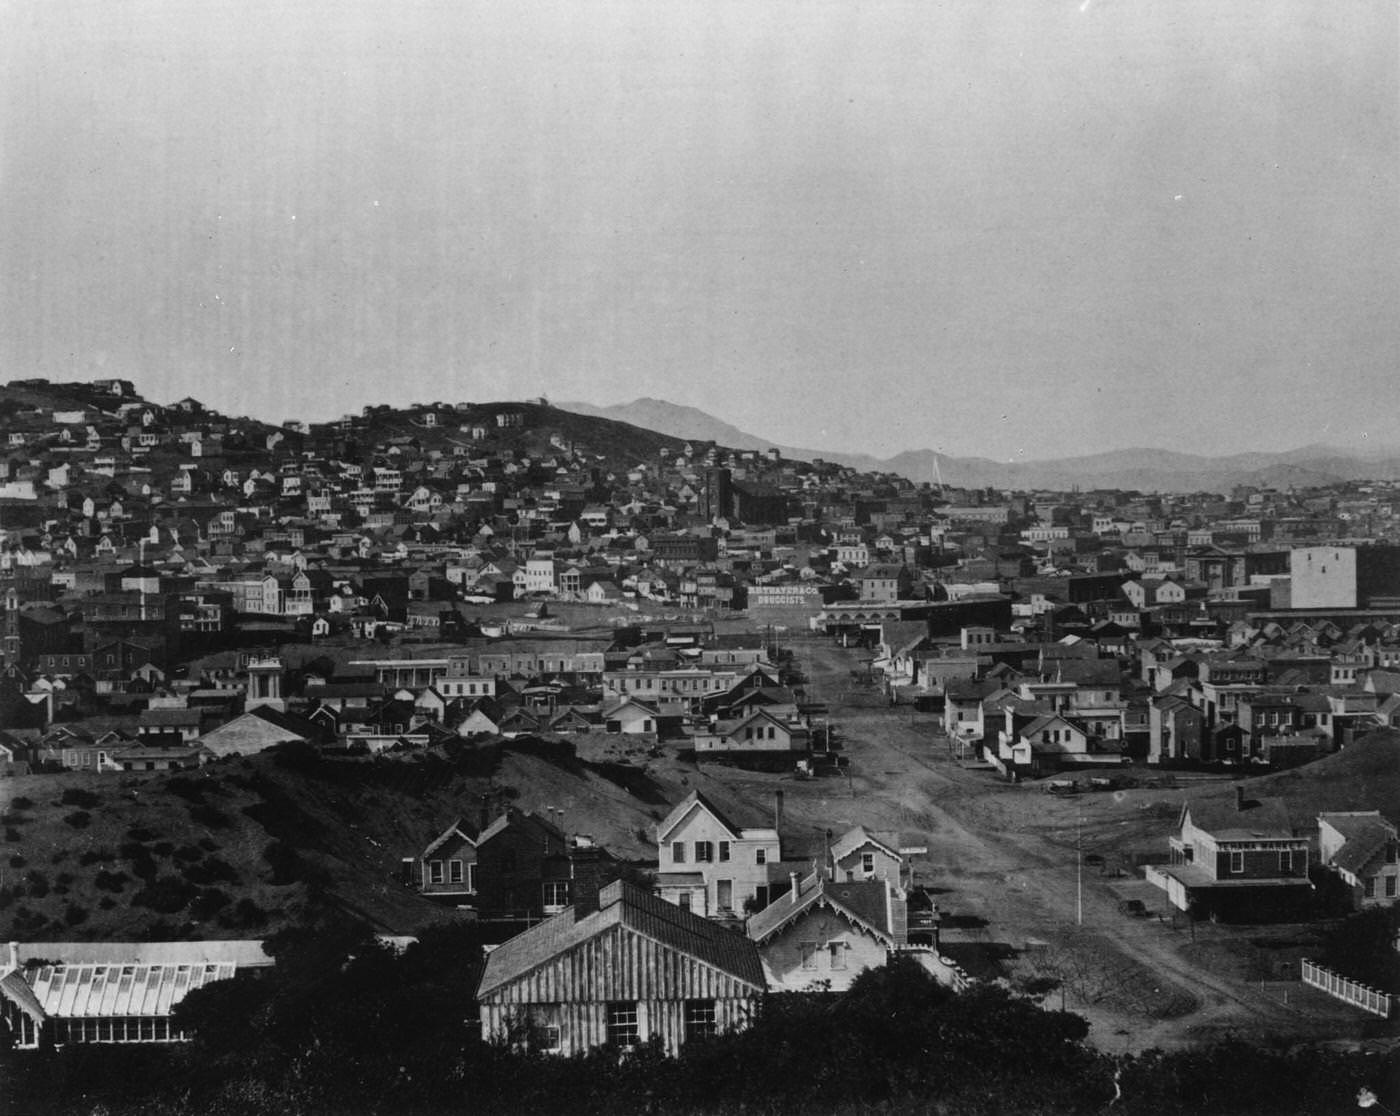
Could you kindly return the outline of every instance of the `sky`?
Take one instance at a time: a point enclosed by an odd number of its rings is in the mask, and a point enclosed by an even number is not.
[[[232,414],[322,421],[370,404],[546,397],[607,405],[647,395],[697,407],[777,443],[888,456],[909,448],[1023,461],[1143,445],[1204,454],[1397,442],[1394,377],[1400,360],[1400,34],[1391,0],[985,0],[558,3],[386,0],[0,0],[0,379],[125,377],[158,402],[191,395]]]

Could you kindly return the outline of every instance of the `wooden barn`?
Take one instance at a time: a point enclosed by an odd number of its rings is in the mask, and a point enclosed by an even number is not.
[[[531,1041],[536,1049],[568,1055],[607,1045],[625,1048],[658,1036],[668,1053],[676,1054],[685,1042],[746,1026],[766,988],[757,949],[749,939],[649,894],[622,880],[600,890],[596,905],[583,901],[490,951],[478,990],[483,1038]]]

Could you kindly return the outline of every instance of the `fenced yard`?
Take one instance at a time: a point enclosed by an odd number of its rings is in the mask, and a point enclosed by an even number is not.
[[[1322,990],[1335,997],[1383,1018],[1390,1018],[1394,1000],[1392,996],[1346,978],[1308,960],[1304,959],[1301,963],[1302,978],[1305,983]]]

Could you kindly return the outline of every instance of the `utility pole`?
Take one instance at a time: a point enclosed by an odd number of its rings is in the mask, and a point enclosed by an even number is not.
[[[1082,927],[1083,921],[1083,896],[1082,892],[1083,874],[1082,830],[1083,818],[1082,810],[1078,818],[1076,847],[1077,851],[1077,889],[1076,904],[1077,924]]]

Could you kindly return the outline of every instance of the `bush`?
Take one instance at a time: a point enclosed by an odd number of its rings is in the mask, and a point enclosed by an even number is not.
[[[239,929],[244,930],[258,928],[267,922],[267,914],[256,902],[246,897],[237,901],[233,908],[219,917],[220,925],[230,929]]]
[[[160,857],[169,858],[174,851],[174,845],[168,841],[162,841],[153,846],[152,851],[155,855]]]
[[[221,881],[235,883],[239,881],[239,874],[228,862],[217,856],[209,856],[200,863],[187,866],[183,871],[184,877],[192,883],[206,885]]]
[[[83,866],[89,866],[96,863],[105,863],[115,859],[115,854],[110,848],[102,848],[86,850],[78,856],[78,863]]]
[[[303,879],[305,875],[304,867],[298,854],[293,848],[281,841],[274,841],[268,845],[264,851],[264,859],[271,869],[271,882],[276,885],[285,885],[295,883]]]
[[[116,900],[109,896],[104,896],[98,903],[99,909],[106,911],[115,908],[116,904]]]
[[[94,885],[98,890],[113,892],[120,892],[130,881],[130,877],[123,873],[110,871],[103,869],[96,874]]]
[[[75,806],[85,809],[92,809],[99,805],[100,797],[92,791],[78,788],[68,788],[62,794],[59,801],[60,805]]]
[[[9,864],[11,868],[22,868],[28,863],[24,855],[16,854],[10,857]]]
[[[215,888],[207,888],[200,891],[190,906],[190,916],[197,921],[205,921],[214,917],[232,902],[231,897],[222,890]]]
[[[211,829],[224,829],[232,827],[232,819],[225,813],[217,808],[207,804],[199,804],[190,806],[189,815],[192,821]]]
[[[26,892],[30,897],[38,899],[44,898],[49,894],[50,886],[47,877],[41,872],[36,870],[29,872],[25,878],[26,886]]]
[[[158,834],[146,828],[138,826],[135,826],[128,829],[126,836],[129,842],[136,842],[142,844],[152,842],[158,838]]]
[[[77,926],[86,921],[88,917],[88,913],[86,909],[76,904],[71,903],[65,908],[64,919],[67,925],[72,926]]]
[[[26,796],[18,796],[11,800],[11,807],[16,810],[20,811],[29,810],[34,807],[34,801],[30,798]]]
[[[202,802],[205,794],[208,790],[215,789],[209,785],[210,780],[198,780],[183,776],[174,776],[167,781],[166,788],[170,793],[182,798],[189,802],[196,803]]]
[[[175,849],[173,853],[173,858],[177,861],[189,863],[196,862],[203,858],[204,854],[198,847],[191,845],[184,845]]]
[[[70,826],[76,829],[86,829],[90,824],[91,820],[91,816],[88,812],[79,810],[65,816],[64,821]]]
[[[184,880],[172,875],[162,875],[150,881],[134,895],[131,901],[133,905],[142,906],[163,914],[172,914],[185,909],[196,896],[196,889]]]

